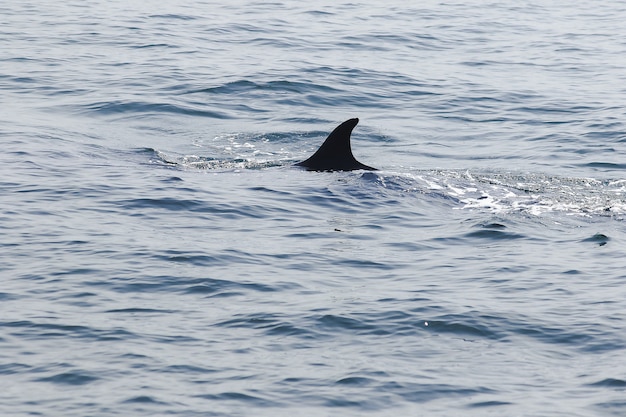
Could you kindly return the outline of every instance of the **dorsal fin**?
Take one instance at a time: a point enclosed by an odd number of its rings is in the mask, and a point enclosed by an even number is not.
[[[310,158],[294,165],[305,167],[307,170],[316,171],[346,171],[363,169],[364,170],[376,170],[376,169],[363,164],[356,160],[352,153],[350,141],[352,131],[359,121],[358,117],[345,121],[333,130],[320,147]]]

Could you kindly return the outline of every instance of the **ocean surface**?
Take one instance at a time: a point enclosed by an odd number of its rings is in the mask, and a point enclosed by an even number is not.
[[[625,416],[626,406],[626,2],[565,1],[276,1],[2,0],[0,12],[0,416],[304,416]],[[307,172],[292,165],[312,154],[335,126],[353,116],[361,119],[351,138],[355,157],[379,171]]]

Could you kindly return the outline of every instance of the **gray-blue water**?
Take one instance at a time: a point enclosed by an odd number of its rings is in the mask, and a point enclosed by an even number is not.
[[[626,411],[626,8],[625,2],[541,1],[504,2],[244,1],[3,0],[0,13],[0,416],[624,416]],[[352,143],[356,158],[381,170],[326,173],[306,172],[291,165],[309,156],[337,124],[359,116]]]

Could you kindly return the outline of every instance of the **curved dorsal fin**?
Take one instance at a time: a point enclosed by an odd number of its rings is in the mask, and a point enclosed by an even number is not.
[[[294,165],[305,167],[307,170],[316,171],[346,171],[362,169],[365,170],[376,170],[376,169],[363,164],[356,160],[352,153],[350,141],[352,131],[359,121],[358,117],[345,121],[333,130],[320,147],[310,158]]]

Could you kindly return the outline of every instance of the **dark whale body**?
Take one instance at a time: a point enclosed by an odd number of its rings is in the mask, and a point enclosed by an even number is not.
[[[353,118],[342,123],[332,131],[317,151],[310,157],[304,161],[300,162],[294,165],[303,167],[311,171],[340,171],[363,170],[377,170],[356,160],[352,153],[350,141],[352,131],[359,121],[359,118]]]

